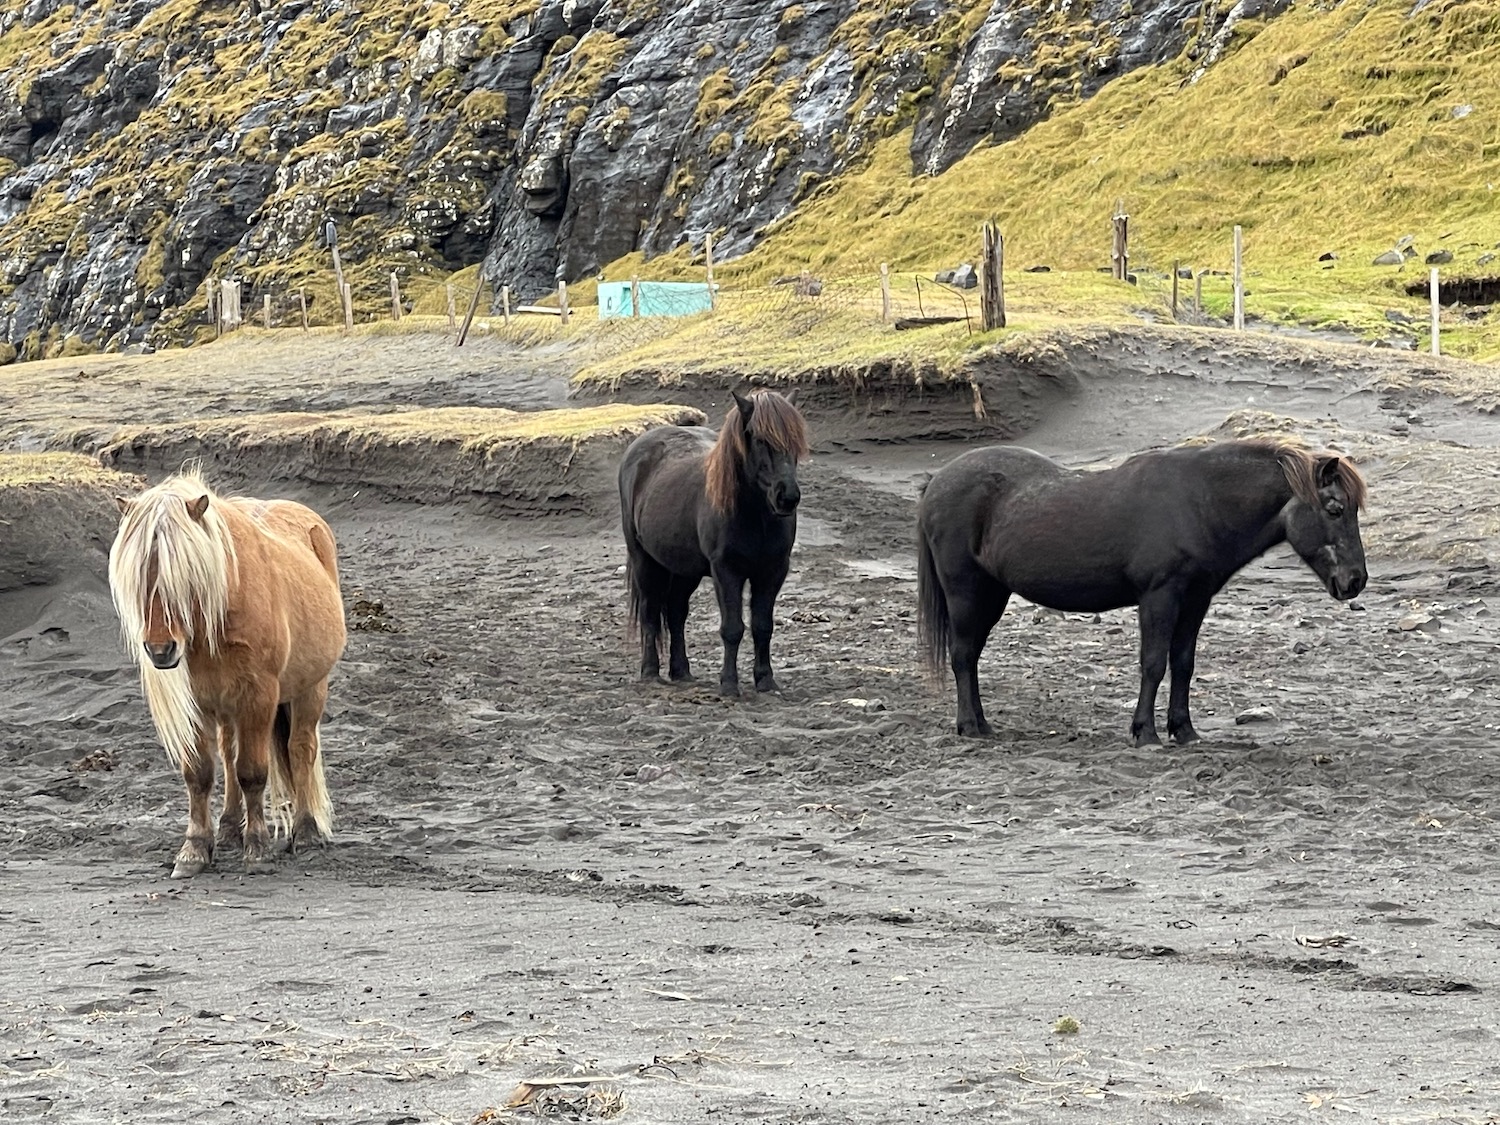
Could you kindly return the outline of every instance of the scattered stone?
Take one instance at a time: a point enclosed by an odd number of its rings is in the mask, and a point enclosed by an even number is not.
[[[1320,254],[1317,260],[1323,262],[1335,261],[1338,259],[1338,255],[1334,252],[1325,252]]]
[[[1429,633],[1435,633],[1441,630],[1441,622],[1431,614],[1419,611],[1405,615],[1396,622],[1395,630],[1404,632],[1419,631]]]
[[[1396,243],[1394,248],[1399,252],[1403,252],[1414,247],[1415,235],[1408,234],[1401,237]]]
[[[1472,104],[1462,104],[1452,108],[1451,115],[1454,120],[1460,120],[1467,117],[1472,113],[1474,108]]]
[[[1311,646],[1305,642],[1299,640],[1293,645],[1292,650],[1294,654],[1301,655],[1306,653],[1311,650]]]
[[[1476,259],[1476,265],[1483,266],[1488,264],[1496,259],[1496,254],[1487,250]]]
[[[1245,709],[1236,715],[1235,719],[1236,725],[1243,725],[1257,723],[1277,722],[1277,715],[1273,708],[1266,706],[1256,706]]]
[[[933,280],[937,283],[947,285],[951,285],[953,282],[955,271],[950,269],[941,271],[935,274]]]
[[[648,763],[640,765],[635,774],[636,781],[649,782],[658,780],[671,772],[670,767],[665,767],[655,764]]]
[[[1447,264],[1453,261],[1453,256],[1452,252],[1446,249],[1441,249],[1428,254],[1424,260],[1427,265],[1431,266]]]
[[[1403,255],[1400,251],[1392,250],[1384,252],[1373,259],[1372,265],[1377,266],[1387,266],[1394,265],[1398,266],[1404,264],[1405,259]]]
[[[1179,279],[1188,280],[1192,280],[1194,276],[1194,271],[1189,267],[1179,267],[1177,271],[1177,275]]]
[[[871,712],[878,712],[888,710],[882,699],[877,698],[865,699],[856,697],[844,699],[843,703],[856,709]]]
[[[1387,309],[1384,313],[1385,319],[1390,322],[1405,325],[1413,323],[1413,318],[1400,310],[1392,309]]]
[[[1029,266],[1024,268],[1023,272],[1032,273],[1051,273],[1051,268],[1049,265],[1041,264]]]

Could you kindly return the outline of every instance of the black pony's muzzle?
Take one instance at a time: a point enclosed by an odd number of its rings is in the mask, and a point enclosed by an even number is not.
[[[801,499],[800,487],[793,483],[789,485],[778,485],[773,489],[771,497],[771,506],[773,513],[779,516],[787,516],[792,514],[796,511]]]
[[[1367,584],[1367,573],[1361,569],[1341,574],[1337,572],[1330,575],[1328,582],[1329,593],[1337,600],[1346,601],[1354,599],[1364,590]]]

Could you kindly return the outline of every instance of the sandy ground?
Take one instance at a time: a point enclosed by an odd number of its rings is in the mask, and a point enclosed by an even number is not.
[[[1331,602],[1294,556],[1277,551],[1243,573],[1215,603],[1200,648],[1195,717],[1205,742],[1188,750],[1128,747],[1137,643],[1131,614],[1063,615],[1014,604],[994,636],[980,679],[998,740],[971,742],[952,735],[951,683],[929,683],[916,664],[912,523],[918,482],[962,447],[951,443],[825,443],[805,471],[803,527],[774,642],[781,696],[716,698],[717,624],[705,591],[690,621],[691,654],[705,686],[640,687],[625,632],[618,528],[602,517],[514,519],[308,488],[339,534],[353,630],[323,732],[339,834],[330,850],[248,878],[230,857],[188,884],[167,877],[186,811],[181,788],[154,742],[96,570],[0,597],[0,1113],[8,1120],[422,1122],[526,1119],[535,1109],[499,1110],[523,1079],[573,1072],[596,1081],[556,1092],[559,1116],[605,1115],[623,1095],[622,1121],[909,1122],[934,1120],[1189,1122],[1500,1120],[1500,943],[1497,574],[1500,422],[1441,399],[1382,396],[1353,359],[1339,375],[1206,372],[1167,351],[1132,366],[1095,355],[1025,443],[1087,466],[1262,411],[1362,456],[1371,479],[1370,587],[1354,609]],[[496,353],[487,386],[552,403],[562,384]],[[267,407],[298,398],[292,378]]]

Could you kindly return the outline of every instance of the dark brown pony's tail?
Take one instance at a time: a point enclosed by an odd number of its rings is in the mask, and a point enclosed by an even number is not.
[[[625,576],[628,598],[628,613],[627,636],[630,641],[638,640],[648,625],[653,623],[649,620],[645,601],[642,597],[636,577],[634,559],[628,552]],[[660,637],[665,626],[664,614],[659,612],[657,616],[657,636]]]
[[[931,673],[940,674],[948,652],[951,635],[951,624],[947,600],[937,574],[931,546],[924,530],[918,529],[918,633],[924,661]]]

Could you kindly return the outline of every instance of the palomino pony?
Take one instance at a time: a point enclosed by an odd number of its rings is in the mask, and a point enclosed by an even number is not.
[[[718,434],[704,427],[662,427],[645,432],[626,449],[619,471],[622,522],[628,557],[627,574],[632,622],[641,632],[641,679],[656,680],[660,673],[659,639],[664,618],[670,635],[669,675],[672,681],[692,680],[683,636],[690,598],[706,574],[712,576],[718,599],[724,655],[719,691],[725,696],[739,695],[737,652],[744,632],[743,595],[749,581],[755,686],[761,692],[777,691],[770,660],[774,602],[787,575],[796,532],[796,513],[801,494],[796,475],[796,463],[810,453],[805,421],[788,396],[764,389],[746,398],[737,393]]]
[[[242,846],[247,870],[262,869],[271,862],[271,844],[263,803],[268,784],[273,815],[283,820],[289,801],[292,849],[323,843],[331,834],[331,806],[325,784],[318,728],[326,702],[328,677],[346,642],[333,535],[320,516],[297,502],[218,498],[195,471],[168,479],[133,499],[117,500],[124,516],[110,554],[110,583],[125,642],[140,665],[143,690],[156,728],[171,760],[181,768],[189,796],[189,825],[172,876],[197,875],[211,863],[216,844],[210,820],[215,742],[223,761],[225,797],[216,840],[219,848]]]
[[[1141,683],[1131,729],[1136,746],[1156,743],[1155,696],[1170,659],[1169,735],[1180,745],[1197,740],[1187,703],[1198,634],[1212,598],[1238,570],[1279,542],[1288,542],[1338,600],[1353,599],[1368,580],[1357,514],[1365,501],[1366,485],[1352,462],[1339,454],[1311,452],[1287,442],[1250,439],[1144,453],[1107,472],[1073,472],[1028,449],[993,447],[967,452],[935,473],[919,501],[919,628],[929,665],[936,670],[948,652],[957,688],[959,734],[991,735],[978,695],[977,662],[1012,592],[1058,611],[1096,612],[1138,604],[1141,635]]]

